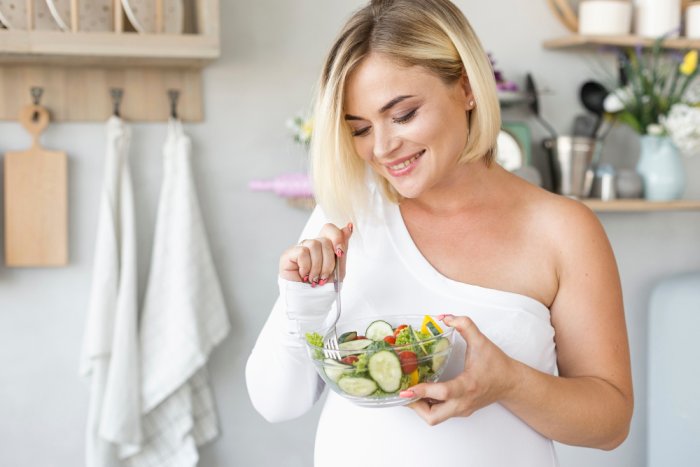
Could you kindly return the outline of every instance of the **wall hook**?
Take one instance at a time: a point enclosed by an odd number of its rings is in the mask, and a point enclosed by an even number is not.
[[[168,90],[168,95],[170,102],[170,116],[174,119],[178,119],[177,107],[180,91],[173,89]]]
[[[112,99],[113,107],[113,115],[120,118],[120,107],[123,95],[123,89],[117,88],[110,89],[110,94]]]
[[[43,92],[43,88],[41,87],[34,86],[30,88],[30,92],[32,99],[33,105],[36,107],[40,106],[40,103]],[[39,112],[36,108],[32,114],[31,120],[35,123],[39,122],[40,116]]]

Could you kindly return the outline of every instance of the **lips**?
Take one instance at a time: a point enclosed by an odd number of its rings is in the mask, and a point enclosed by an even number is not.
[[[421,156],[426,152],[423,150],[418,153],[406,158],[401,159],[390,164],[385,164],[385,166],[392,175],[397,176],[404,175],[408,173],[415,167],[416,163]]]

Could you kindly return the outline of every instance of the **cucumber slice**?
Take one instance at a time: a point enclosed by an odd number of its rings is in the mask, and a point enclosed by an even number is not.
[[[349,331],[340,335],[337,342],[341,343],[354,340],[357,338],[357,332],[353,331]]]
[[[371,345],[374,341],[370,339],[362,339],[358,340],[355,340],[343,342],[339,344],[339,349],[342,350],[353,351],[357,351],[362,350]]]
[[[381,320],[378,320],[371,323],[366,329],[365,336],[369,339],[376,341],[382,341],[385,337],[393,335],[393,329],[391,325],[385,321]]]
[[[369,357],[368,366],[369,374],[384,392],[391,393],[399,390],[401,383],[402,371],[400,361],[397,355],[392,350],[382,350]]]
[[[346,376],[339,379],[338,385],[342,391],[353,396],[362,397],[369,396],[377,390],[377,384],[372,380],[368,378],[360,377]]]
[[[441,370],[443,365],[444,365],[448,355],[447,351],[450,346],[450,341],[446,338],[439,338],[433,346],[432,369],[436,373]]]
[[[326,375],[331,381],[336,382],[346,373],[352,371],[353,367],[329,358],[323,359],[324,366],[323,368]]]

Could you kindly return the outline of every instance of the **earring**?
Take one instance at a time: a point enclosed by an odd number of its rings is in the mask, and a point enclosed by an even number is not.
[[[475,101],[474,100],[470,100],[469,103],[469,107],[471,107],[469,108],[474,107],[475,103]]]

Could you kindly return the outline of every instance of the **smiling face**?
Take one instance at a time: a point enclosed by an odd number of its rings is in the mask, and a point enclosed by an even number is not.
[[[344,116],[352,132],[355,149],[361,158],[372,166],[374,171],[387,180],[403,198],[417,198],[433,190],[446,186],[457,177],[458,160],[466,145],[468,134],[468,111],[474,108],[474,101],[466,77],[448,85],[433,73],[422,67],[405,67],[380,54],[371,54],[361,62],[348,78],[344,105]]]

